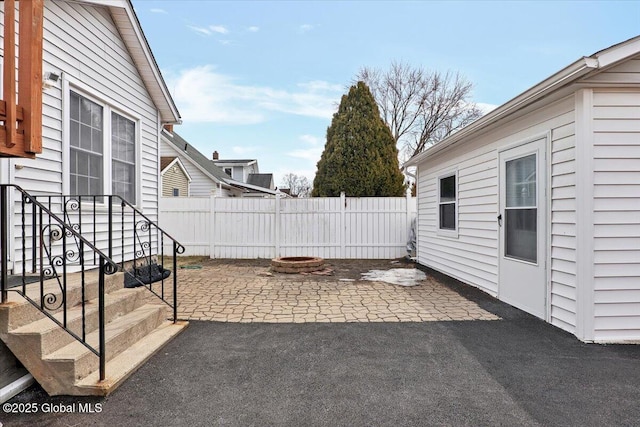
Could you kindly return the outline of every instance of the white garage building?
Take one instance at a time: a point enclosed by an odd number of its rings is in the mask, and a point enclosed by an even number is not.
[[[481,289],[498,298],[574,334],[583,341],[606,342],[640,342],[640,36],[578,60],[465,128],[409,160],[406,166],[416,166],[418,192],[417,255],[419,263]]]

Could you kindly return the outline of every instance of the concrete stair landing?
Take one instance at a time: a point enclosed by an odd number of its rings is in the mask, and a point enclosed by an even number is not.
[[[99,357],[15,292],[9,292],[9,302],[0,306],[0,338],[33,376],[49,395],[108,395],[153,355],[187,326],[187,322],[173,323],[170,319],[171,309],[158,299],[148,297],[153,294],[143,287],[131,289],[123,288],[123,272],[105,277],[105,323],[106,379],[99,382]],[[99,349],[97,282],[97,272],[86,272],[85,297],[85,325],[84,334],[87,343],[95,349]],[[67,292],[67,328],[82,338],[82,293],[79,273],[68,275]],[[51,292],[60,297],[57,280],[45,281],[45,293]],[[27,285],[27,293],[32,299],[39,301],[39,283]],[[51,314],[62,323],[63,312],[59,310]]]

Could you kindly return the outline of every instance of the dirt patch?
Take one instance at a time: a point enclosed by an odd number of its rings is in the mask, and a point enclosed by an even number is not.
[[[333,274],[330,276],[314,275],[314,280],[319,281],[334,281],[342,279],[361,280],[361,275],[373,269],[396,268],[415,268],[416,264],[404,258],[392,260],[381,260],[377,259],[369,260],[347,259],[325,259],[324,267],[333,270]],[[305,276],[300,274],[293,274],[279,273],[270,271],[271,259],[239,259],[235,260],[229,259],[206,259],[202,264],[203,266],[213,266],[230,265],[252,269],[257,274],[263,274],[269,272],[274,276],[282,280],[287,280],[299,282]]]

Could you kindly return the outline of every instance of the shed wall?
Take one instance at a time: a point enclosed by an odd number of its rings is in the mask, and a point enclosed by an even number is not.
[[[601,341],[640,340],[640,89],[602,89],[593,91],[592,129],[593,133],[593,234],[594,241],[593,256],[594,294],[594,340]],[[637,75],[640,76],[640,61],[629,61],[636,66]]]
[[[547,160],[552,187],[550,212],[552,220],[551,235],[550,297],[551,301],[550,321],[563,329],[574,332],[576,323],[576,265],[575,198],[575,103],[572,95],[544,108],[536,109],[514,120],[504,123],[500,128],[480,136],[461,147],[454,146],[426,160],[418,166],[418,262],[482,289],[493,295],[498,295],[498,255],[499,235],[496,217],[498,212],[498,149],[549,134],[551,139]],[[458,237],[454,238],[439,234],[437,223],[437,180],[439,176],[453,170],[458,170]]]

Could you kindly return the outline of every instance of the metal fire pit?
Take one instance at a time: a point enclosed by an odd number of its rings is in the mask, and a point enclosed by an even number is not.
[[[280,257],[271,260],[271,269],[276,272],[293,274],[300,273],[308,273],[324,269],[324,259],[317,257]]]

